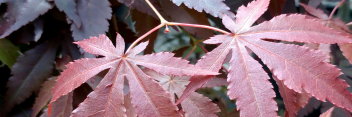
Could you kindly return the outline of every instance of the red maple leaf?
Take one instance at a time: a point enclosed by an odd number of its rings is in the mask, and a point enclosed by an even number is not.
[[[124,104],[124,82],[126,77],[128,81],[132,105],[134,106],[136,114],[139,116],[181,116],[175,104],[171,101],[171,97],[159,84],[154,81],[140,69],[137,65],[140,65],[154,70],[160,73],[174,75],[214,75],[218,73],[200,69],[188,63],[188,61],[178,58],[174,58],[172,53],[165,52],[146,55],[136,55],[144,50],[148,43],[144,42],[124,54],[125,43],[123,39],[119,34],[116,39],[116,49],[106,35],[101,35],[98,37],[94,37],[75,43],[91,54],[105,56],[101,58],[87,58],[81,59],[67,65],[67,67],[58,78],[57,82],[53,89],[53,97],[51,102],[55,101],[60,97],[67,94],[98,73],[106,69],[110,69],[104,78],[91,94],[90,93],[84,102],[80,104],[78,108],[73,111],[72,116],[99,116],[126,115],[126,110]]]
[[[311,50],[306,47],[296,45],[271,42],[264,39],[268,39],[294,42],[317,43],[324,43],[328,44],[339,43],[351,43],[352,41],[348,34],[334,30],[325,26],[319,21],[304,15],[295,14],[287,15],[283,14],[257,25],[252,26],[255,22],[267,9],[270,0],[255,0],[247,5],[247,7],[243,6],[238,9],[235,20],[225,16],[222,21],[226,28],[233,33],[229,35],[217,35],[203,42],[209,44],[220,44],[217,48],[206,54],[196,65],[196,66],[216,72],[219,70],[227,57],[231,57],[229,62],[230,68],[227,76],[229,84],[228,89],[228,94],[231,99],[236,99],[236,103],[241,116],[265,117],[270,116],[277,116],[277,105],[273,99],[275,96],[271,83],[268,81],[269,77],[260,64],[248,54],[254,52],[281,82],[288,88],[296,92],[301,93],[306,92],[320,100],[324,101],[328,100],[339,107],[345,108],[352,112],[352,94],[346,90],[349,84],[338,78],[341,73],[339,69],[332,65],[326,62],[327,56],[317,51]],[[193,77],[190,84],[188,86],[180,100],[185,99],[188,94],[203,85],[210,77]]]

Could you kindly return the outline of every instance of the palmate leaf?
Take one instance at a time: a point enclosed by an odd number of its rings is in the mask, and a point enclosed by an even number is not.
[[[3,38],[9,35],[13,32],[17,30],[28,23],[34,20],[39,16],[45,13],[50,9],[52,8],[52,6],[48,1],[44,0],[8,0],[4,2],[8,5],[8,7],[7,12],[2,16],[2,20],[0,20],[0,26],[1,24],[0,31],[0,38]]]
[[[140,65],[157,71],[163,73],[177,75],[216,75],[217,73],[198,68],[181,59],[172,57],[173,54],[167,53],[159,53],[148,55],[136,55],[145,49],[147,42],[139,44],[127,53],[123,53],[124,43],[123,38],[119,35],[116,37],[116,49],[105,35],[101,35],[98,37],[94,37],[76,43],[82,47],[87,52],[92,54],[104,56],[103,58],[97,58],[81,59],[69,64],[59,77],[55,86],[53,89],[53,97],[51,102],[55,102],[60,97],[67,94],[95,75],[104,70],[110,68],[108,73],[98,86],[78,108],[73,111],[73,116],[88,116],[92,115],[107,116],[122,116],[127,114],[123,106],[124,99],[123,91],[124,77],[128,80],[129,87],[132,104],[138,116],[181,116],[171,99],[170,95],[162,89],[162,87],[145,74],[137,65]],[[167,61],[174,61],[172,62],[165,62]]]
[[[253,18],[259,18],[264,12],[256,12],[257,8],[262,8],[266,11],[269,0],[255,0],[245,7],[239,7],[237,15],[235,20],[228,17],[223,17],[223,24],[232,31],[232,35],[216,35],[203,43],[213,44],[222,43],[217,47],[206,55],[196,64],[205,69],[207,68],[215,71],[219,70],[226,56],[231,56],[229,73],[228,74],[229,89],[228,94],[231,99],[237,99],[236,103],[239,108],[241,116],[269,116],[276,115],[277,106],[272,98],[275,96],[268,81],[267,75],[258,63],[251,58],[246,50],[249,49],[255,53],[269,68],[273,73],[288,88],[300,93],[306,92],[310,95],[315,97],[320,100],[324,101],[328,100],[337,106],[344,108],[352,112],[352,94],[346,90],[348,86],[345,82],[338,78],[341,73],[338,68],[326,62],[327,57],[323,54],[297,45],[269,42],[261,39],[270,39],[295,42],[316,43],[325,43],[329,44],[338,43],[351,43],[352,41],[348,34],[334,30],[325,26],[319,21],[303,15],[294,14],[292,15],[282,15],[275,17],[269,21],[264,22],[255,26],[250,27],[254,22]],[[207,81],[203,79],[192,78],[190,84],[197,86],[187,86],[185,92],[185,96]],[[234,88],[234,86],[241,84],[242,89]],[[237,90],[246,90],[245,93]],[[253,100],[262,98],[260,101]],[[247,84],[242,87],[242,83]],[[240,15],[242,14],[251,14],[249,15]],[[252,93],[249,96],[248,92]],[[264,86],[261,88],[257,87]]]

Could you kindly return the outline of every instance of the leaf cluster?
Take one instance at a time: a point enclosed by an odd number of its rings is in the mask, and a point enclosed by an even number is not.
[[[246,0],[236,1],[214,0],[0,0],[0,60],[2,64],[0,70],[3,77],[0,95],[0,116],[14,116],[91,117],[118,117],[122,116],[137,117],[211,117],[222,116],[261,117],[284,116],[290,117],[301,116],[351,116],[352,108],[352,94],[349,89],[352,84],[351,74],[352,52],[352,33],[349,27],[352,23],[345,23],[351,20],[348,14],[350,1],[330,2],[326,0],[301,0],[299,6],[292,0]],[[338,11],[339,17],[333,15]]]

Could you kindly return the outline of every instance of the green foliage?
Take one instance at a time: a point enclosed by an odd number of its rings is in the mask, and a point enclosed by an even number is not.
[[[5,64],[9,66],[11,68],[15,63],[18,56],[20,55],[19,48],[15,46],[12,42],[6,39],[0,39],[0,61]]]

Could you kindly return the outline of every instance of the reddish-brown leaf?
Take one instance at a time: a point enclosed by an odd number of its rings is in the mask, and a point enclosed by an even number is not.
[[[351,32],[348,27],[344,22],[339,19],[329,19],[329,18],[322,10],[313,8],[313,7],[303,4],[301,4],[306,11],[312,15],[320,19],[323,24],[334,29],[339,30],[343,32]],[[352,62],[352,56],[351,52],[352,48],[352,44],[338,44],[342,52],[342,53],[347,59],[351,64]],[[318,49],[321,50],[323,49]],[[318,46],[320,46],[319,44]],[[324,50],[323,51],[324,53]]]
[[[351,64],[352,62],[352,44],[339,44],[340,49],[342,52],[342,53],[347,59]]]
[[[324,61],[327,59],[326,55],[309,49],[305,47],[301,47],[296,45],[290,45],[268,42],[260,40],[247,40],[245,45],[258,55],[263,61],[273,72],[273,74],[277,76],[279,80],[283,80],[284,84],[289,88],[299,93],[306,92],[320,100],[324,101],[328,100],[337,106],[348,109],[348,110],[352,110],[352,97],[351,93],[347,90],[348,84],[342,80],[338,78],[341,73],[339,69]],[[276,51],[278,50],[285,50],[283,51]]]
[[[274,81],[275,79],[277,86],[278,84],[280,94],[283,99],[283,101],[285,105],[285,116],[292,117],[296,117],[299,110],[303,108],[308,102],[311,96],[305,93],[298,93],[286,87],[281,80],[278,79],[274,76],[273,75]]]
[[[188,98],[184,100],[181,104],[186,117],[217,117],[216,113],[221,111],[220,110],[219,108],[216,104],[212,103],[210,99],[202,95],[195,92],[192,92]],[[178,93],[178,96],[182,95],[180,94],[182,93]]]
[[[32,117],[36,117],[38,113],[42,110],[42,108],[46,106],[48,102],[49,102],[52,95],[51,94],[51,90],[54,84],[55,84],[55,79],[57,78],[53,77],[51,78],[50,78],[45,82],[44,82],[40,91],[38,95],[32,108],[33,109],[32,116]]]
[[[163,53],[148,55],[136,55],[144,50],[148,43],[149,42],[144,42],[138,45],[126,53],[122,53],[124,46],[123,38],[118,35],[116,39],[116,48],[111,44],[110,40],[103,35],[100,36],[78,42],[77,43],[86,51],[97,55],[106,56],[101,58],[97,58],[81,59],[69,64],[59,77],[53,91],[53,98],[51,102],[53,102],[61,96],[66,94],[79,86],[95,75],[104,70],[110,68],[109,72],[98,86],[78,108],[74,111],[73,116],[87,116],[91,115],[108,116],[122,116],[126,114],[124,107],[122,107],[124,101],[122,92],[123,84],[123,78],[126,77],[128,81],[132,100],[132,104],[138,116],[181,116],[171,98],[169,94],[163,90],[161,86],[149,78],[137,65],[138,64],[148,68],[153,69],[160,73],[166,73],[172,75],[213,75],[218,74],[215,72],[204,70],[189,64],[187,61],[172,57],[173,54]],[[171,60],[174,62],[167,62],[164,60]],[[193,71],[184,71],[188,69]],[[89,113],[85,111],[90,109]],[[93,108],[92,106],[97,106]]]
[[[199,73],[203,73],[208,71],[207,70],[197,69],[193,69],[191,66],[193,65],[189,65],[187,61],[180,58],[176,58],[172,57],[175,55],[173,53],[163,52],[161,53],[159,53],[141,56],[136,56],[133,61],[137,64],[140,65],[144,66],[157,71],[164,74],[184,75],[199,75]],[[212,72],[215,73],[216,75],[216,72]]]
[[[267,81],[267,77],[256,62],[248,55],[247,49],[253,51],[270,69],[288,88],[300,93],[306,92],[320,100],[328,100],[337,106],[345,108],[351,111],[352,107],[352,95],[345,89],[349,86],[343,81],[338,78],[341,73],[338,68],[324,61],[328,58],[323,54],[300,46],[269,42],[261,39],[271,39],[295,42],[318,43],[351,43],[350,34],[324,26],[321,21],[302,15],[295,14],[291,15],[282,15],[275,17],[271,20],[262,23],[252,27],[250,26],[265,12],[268,0],[258,0],[251,3],[246,7],[242,7],[237,14],[236,20],[225,16],[223,20],[224,25],[231,30],[233,34],[227,35],[218,35],[203,42],[213,44],[222,43],[217,48],[203,56],[196,65],[202,68],[216,71],[220,69],[225,59],[231,57],[230,68],[228,79],[230,81],[228,94],[233,98],[238,98],[246,96],[249,90],[245,94],[236,90],[234,83],[238,85],[256,83],[260,83],[255,85],[246,85],[241,87],[265,86],[261,92],[252,92],[251,94],[260,94],[257,96],[249,96],[251,97],[262,98],[268,105],[255,101],[249,101],[242,103],[238,102],[237,104],[241,109],[241,106],[246,106],[249,108],[242,109],[243,113],[255,115],[261,112],[267,114],[276,114],[276,104],[272,99],[275,95],[272,93],[267,94],[262,92],[271,92],[270,85]],[[201,79],[191,78],[191,82],[179,100],[183,100],[191,92],[202,86],[209,78],[205,78]],[[255,11],[258,9],[248,9],[250,8],[263,8],[265,11]],[[258,109],[261,111],[249,111],[259,107],[264,109]],[[242,47],[236,53],[235,47]],[[234,60],[238,60],[237,64],[233,64]],[[251,104],[259,104],[259,106],[251,106]],[[234,80],[234,78],[240,79],[243,76],[242,80]],[[229,56],[229,52],[232,48],[232,52]],[[247,70],[256,72],[245,72]],[[250,75],[252,74],[261,74],[259,75]],[[237,24],[241,24],[239,28]],[[249,99],[254,99],[252,98],[245,97]],[[250,79],[257,79],[253,81]]]
[[[350,35],[344,32],[339,32],[338,30],[334,30],[330,28],[325,26],[318,20],[310,18],[304,15],[295,14],[289,15],[284,14],[279,16],[275,17],[269,21],[264,22],[258,25],[252,27],[249,31],[240,35],[246,36],[250,38],[259,38],[263,39],[266,38],[278,40],[299,42],[312,43],[324,43],[328,44],[341,43],[351,43],[352,41]]]
[[[223,78],[213,78],[211,79],[210,79],[207,83],[202,86],[202,88],[209,88],[221,86],[227,86],[228,84],[227,80]]]
[[[80,104],[78,108],[75,109],[72,113],[72,117],[94,116],[107,117],[113,115],[125,115],[126,110],[124,106],[123,107],[124,100],[124,96],[123,91],[124,83],[123,70],[126,69],[122,66],[120,66],[116,69],[110,69],[108,73],[106,74],[104,78],[95,89],[92,93],[90,93],[84,101],[84,102]]]
[[[128,94],[124,96],[124,105],[126,109],[126,113],[127,117],[137,117],[137,115],[135,111],[135,109],[132,104],[131,101],[130,93],[128,93]]]
[[[330,17],[328,15],[324,13],[325,12],[319,9],[314,8],[307,5],[301,3],[300,5],[310,14],[318,18],[323,19],[327,19]]]
[[[171,117],[176,117],[181,116],[179,112],[178,114],[177,108],[171,100],[171,96],[161,88],[159,84],[158,84],[154,81],[148,76],[139,68],[137,66],[130,63],[125,62],[126,70],[126,76],[129,81],[130,93],[131,93],[132,103],[134,106],[136,110],[137,115],[145,117],[151,117],[149,116],[158,117],[166,116]],[[143,100],[145,101],[140,101]]]
[[[332,113],[335,108],[333,107],[329,109],[325,112],[323,113],[318,117],[332,117]]]
[[[269,117],[277,116],[276,112],[277,110],[277,105],[273,98],[275,97],[275,93],[272,89],[273,87],[269,81],[268,82],[269,77],[266,72],[262,69],[261,65],[251,57],[248,54],[246,49],[243,44],[236,42],[232,42],[236,44],[230,44],[233,46],[232,51],[232,57],[230,61],[230,66],[228,76],[227,75],[229,84],[228,89],[229,89],[228,94],[231,99],[236,99],[236,105],[239,107],[236,109],[240,110],[240,116],[257,117]]]
[[[115,48],[113,44],[109,41],[102,41],[105,40],[109,40],[107,36],[103,35],[99,35],[99,37],[92,37],[88,40],[83,40],[75,43],[81,46],[85,51],[95,55],[102,55],[106,57],[114,56],[115,55],[119,55],[123,54],[124,46],[124,42],[116,42],[120,44],[119,45],[118,48]],[[118,34],[118,38],[120,38],[122,36]]]
[[[230,51],[231,47],[230,49],[229,43],[223,43],[216,48],[210,52],[206,53],[196,64],[196,66],[201,68],[206,69],[213,71],[218,71],[221,69],[222,65],[225,60],[226,57]],[[190,77],[190,82],[186,87],[182,95],[176,103],[178,104],[182,102],[185,99],[193,92],[200,88],[205,84],[211,79],[215,77],[213,76],[203,76],[205,77],[200,76]],[[215,44],[220,43],[224,41],[232,39],[227,35],[217,35],[203,42],[206,43]]]
[[[73,94],[72,92],[68,94],[59,98],[58,100],[53,103],[52,102],[50,106],[51,110],[50,117],[69,117],[73,109],[72,103],[73,101]]]
[[[243,6],[239,7],[237,11],[235,24],[233,28],[227,27],[227,28],[233,32],[240,33],[248,30],[259,17],[267,10],[269,3],[270,0],[257,0],[250,2],[247,6]],[[229,25],[224,25],[227,26],[231,26]]]
[[[102,71],[117,64],[117,62],[112,59],[106,58],[93,58],[89,59],[83,58],[85,59],[76,60],[75,62],[67,64],[67,69],[63,71],[59,77],[58,76],[57,82],[54,88],[53,89],[53,97],[51,101],[52,102],[53,102],[60,97],[67,94],[85,82],[90,78]]]

